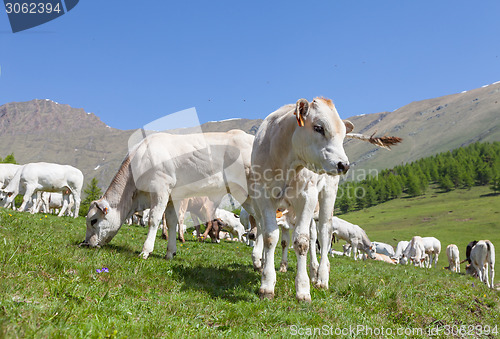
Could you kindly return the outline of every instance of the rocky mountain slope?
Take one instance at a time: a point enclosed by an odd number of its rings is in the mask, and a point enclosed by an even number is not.
[[[356,180],[361,179],[369,170],[372,174],[378,170],[413,161],[420,158],[466,145],[478,141],[500,141],[500,82],[465,92],[411,103],[394,111],[356,116],[349,118],[355,125],[355,132],[367,134],[388,135],[403,137],[403,142],[390,152],[357,140],[347,140],[344,145],[352,165],[348,178]],[[42,100],[37,99],[26,102],[14,102],[0,106],[0,158],[13,152],[19,163],[45,161],[72,165],[82,170],[87,181],[96,176],[102,187],[106,188],[127,153],[128,140],[134,130],[120,130],[107,126],[94,114],[46,99]],[[206,123],[201,126],[203,132],[226,131],[236,127],[254,135],[263,120],[235,119]],[[175,132],[188,133],[190,128]]]

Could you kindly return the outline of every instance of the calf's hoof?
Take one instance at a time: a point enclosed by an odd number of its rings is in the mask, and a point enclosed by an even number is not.
[[[314,283],[313,281],[314,286],[318,289],[328,289],[328,283],[326,282],[324,282],[320,280],[319,280]]]
[[[283,263],[281,263],[280,267],[279,272],[284,273],[288,272],[287,271],[287,264]]]
[[[262,289],[260,289],[259,292],[260,299],[262,300],[264,299],[273,300],[274,296],[274,291],[270,291]]]
[[[176,254],[176,252],[174,252],[172,253],[167,251],[166,256],[165,254],[165,259],[168,260],[172,260]]]
[[[144,259],[147,259],[148,258],[150,253],[146,252],[142,251],[144,252],[141,252],[140,257]]]
[[[297,294],[296,297],[299,302],[304,302],[311,303],[311,297],[309,293],[306,293],[302,294]]]

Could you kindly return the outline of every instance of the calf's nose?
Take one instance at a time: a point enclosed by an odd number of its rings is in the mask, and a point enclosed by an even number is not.
[[[339,162],[337,165],[337,169],[339,173],[346,173],[349,169],[350,167],[348,163],[346,162]]]

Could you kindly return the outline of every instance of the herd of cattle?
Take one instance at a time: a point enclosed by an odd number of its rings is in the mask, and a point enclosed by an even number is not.
[[[316,98],[310,102],[302,98],[294,104],[284,106],[272,113],[264,120],[255,137],[239,130],[222,133],[210,133],[183,135],[156,133],[148,136],[131,148],[105,193],[100,199],[91,203],[86,219],[86,234],[82,246],[99,247],[111,241],[123,224],[140,211],[150,227],[140,256],[146,259],[153,250],[158,228],[162,225],[163,233],[168,240],[166,259],[172,259],[176,253],[177,228],[183,242],[184,215],[188,209],[193,219],[198,219],[207,226],[203,236],[218,240],[221,230],[225,230],[238,240],[254,240],[252,255],[253,267],[261,273],[260,297],[273,299],[276,280],[274,253],[281,234],[283,254],[280,271],[286,271],[290,231],[293,230],[292,244],[297,258],[297,266],[295,283],[297,300],[310,301],[310,282],[318,288],[328,288],[330,266],[328,253],[337,253],[331,249],[331,240],[337,238],[344,239],[349,244],[341,254],[352,253],[357,260],[359,250],[372,259],[404,263],[410,260],[419,265],[437,263],[440,247],[438,239],[414,237],[408,244],[399,244],[395,252],[390,246],[380,243],[372,243],[360,227],[332,216],[340,176],[349,170],[349,162],[343,147],[344,138],[359,139],[387,149],[401,141],[398,137],[384,137],[378,138],[352,133],[354,127],[351,122],[341,120],[331,99]],[[46,163],[34,163],[10,169],[12,174],[8,180],[5,165],[0,169],[0,200],[5,200],[4,206],[10,206],[17,194],[25,195],[20,210],[25,210],[31,204],[31,212],[36,213],[45,192],[58,192],[62,203],[59,215],[63,215],[74,202],[74,217],[78,215],[83,177],[82,173],[73,167]],[[493,283],[494,248],[490,241],[479,241],[470,249],[470,271],[492,287]],[[242,205],[242,211],[239,219],[230,213],[217,208],[228,193]],[[450,245],[450,257],[458,257],[458,249]],[[491,285],[484,269],[487,262],[490,266]],[[311,280],[307,270],[307,256],[309,252]],[[460,267],[455,260],[449,268]],[[321,255],[318,263],[317,249]]]

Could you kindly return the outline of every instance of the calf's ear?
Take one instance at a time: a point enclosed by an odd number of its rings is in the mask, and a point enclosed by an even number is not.
[[[110,209],[109,203],[105,200],[98,200],[96,203],[97,208],[99,208],[103,213],[105,216],[109,211],[109,207]]]
[[[296,115],[297,122],[300,128],[304,126],[304,118],[307,116],[309,108],[309,102],[305,99],[302,98],[297,101],[295,110],[294,115]]]
[[[354,127],[353,123],[348,120],[343,120],[344,123],[346,128],[346,133],[349,133],[353,131]]]

